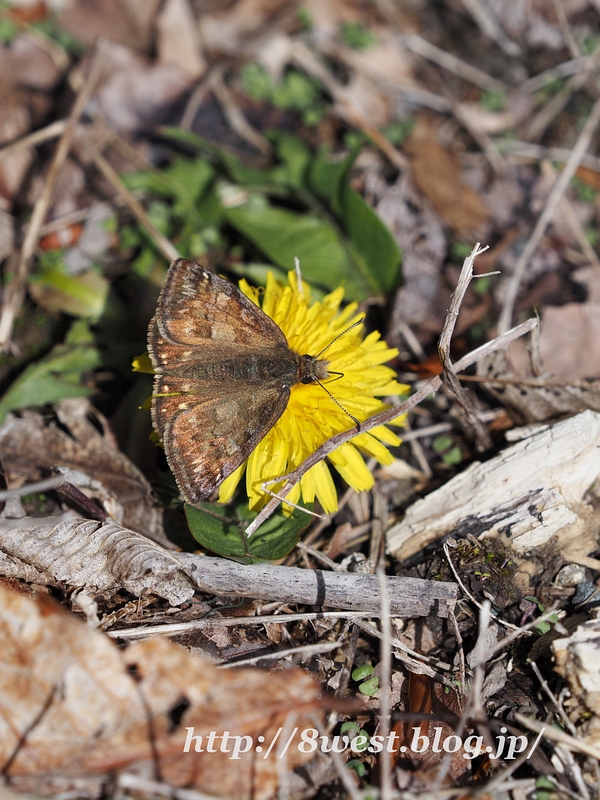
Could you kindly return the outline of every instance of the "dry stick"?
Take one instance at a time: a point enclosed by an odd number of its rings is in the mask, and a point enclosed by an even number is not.
[[[488,36],[493,39],[504,52],[511,56],[518,56],[521,52],[521,48],[507,36],[497,19],[493,14],[491,10],[479,0],[462,0],[463,5],[468,10],[483,34]]]
[[[466,419],[474,431],[478,450],[487,450],[493,445],[488,431],[477,416],[472,402],[466,390],[461,386],[450,357],[450,345],[463,300],[469,285],[473,278],[473,263],[478,254],[488,249],[488,247],[481,249],[478,242],[471,253],[465,260],[459,278],[457,286],[452,298],[451,306],[447,312],[443,328],[438,344],[438,353],[442,364],[447,385],[456,398],[465,415]]]
[[[269,141],[255,128],[250,124],[236,103],[232,94],[223,79],[222,71],[215,73],[211,85],[213,93],[219,102],[223,113],[230,126],[235,133],[254,147],[265,156],[272,157],[273,148]]]
[[[499,143],[499,148],[506,157],[534,161],[541,161],[546,159],[561,163],[566,163],[571,155],[571,151],[566,148],[546,147],[533,143],[521,141],[503,141]],[[593,171],[600,173],[600,159],[589,154],[585,154],[581,160],[580,165],[588,168]]]
[[[380,131],[361,115],[348,100],[344,87],[340,85],[309,48],[301,42],[297,41],[293,44],[292,57],[297,64],[310,75],[321,81],[331,95],[335,103],[337,112],[352,125],[363,131],[397,169],[404,170],[409,164],[408,159],[393,146]]]
[[[574,94],[584,87],[590,78],[591,69],[577,74],[570,78],[566,85],[536,114],[530,122],[525,132],[525,138],[529,141],[535,141],[539,140],[555,118],[559,115]]]
[[[439,48],[417,34],[408,34],[401,37],[401,43],[417,54],[437,64],[450,72],[480,88],[485,91],[492,92],[507,92],[506,84],[490,76],[486,73],[446,51]]]
[[[560,200],[572,178],[585,152],[589,146],[593,135],[600,120],[600,98],[595,104],[564,168],[557,180],[549,196],[544,210],[540,216],[533,231],[509,281],[503,306],[498,325],[498,329],[501,334],[509,328],[513,313],[514,306],[525,269],[540,241],[558,206]]]
[[[591,56],[588,55],[563,62],[528,79],[520,85],[519,90],[524,93],[531,94],[547,86],[558,79],[569,77],[582,71],[590,69],[593,65],[593,60]]]
[[[379,585],[381,608],[381,615],[380,624],[382,636],[380,648],[380,708],[379,733],[383,737],[383,741],[387,741],[390,732],[391,670],[391,640],[390,605],[386,577],[383,567],[379,566],[376,572]],[[379,763],[381,774],[381,800],[391,800],[392,792],[391,772],[392,774],[391,755],[386,746],[381,754]]]
[[[544,725],[515,711],[515,721],[529,730],[543,734],[545,738],[562,745],[572,751],[579,752],[600,761],[600,749],[587,744],[585,741],[578,739],[567,734],[554,726]]]
[[[327,456],[340,445],[374,428],[388,423],[415,407],[431,394],[437,391],[442,384],[442,378],[438,375],[425,384],[413,395],[398,405],[372,417],[361,424],[360,431],[355,427],[334,436],[316,450],[286,478],[286,483],[279,490],[279,495],[285,497],[308,470]],[[530,319],[495,339],[481,346],[465,356],[454,365],[455,371],[459,372],[497,351],[534,329],[539,323],[537,319]],[[250,536],[274,513],[280,503],[279,499],[272,498],[258,514],[246,529],[246,534]]]
[[[116,172],[105,158],[92,143],[88,142],[82,136],[81,144],[98,169],[122,198],[141,226],[145,228],[154,241],[157,247],[168,262],[180,258],[180,254],[170,241],[154,227],[141,204],[124,185]]]
[[[108,636],[125,640],[143,638],[153,635],[174,636],[191,631],[216,626],[262,626],[268,624],[287,624],[298,621],[312,621],[332,619],[346,619],[351,621],[376,617],[380,612],[337,611],[323,610],[325,611],[285,614],[277,614],[243,617],[226,617],[210,616],[186,622],[138,626],[134,628],[114,629],[106,632]]]
[[[99,47],[95,54],[86,80],[76,100],[61,138],[57,146],[40,195],[36,203],[23,243],[16,272],[11,282],[5,286],[2,310],[0,317],[0,350],[5,350],[10,341],[15,320],[21,307],[25,294],[26,281],[31,260],[36,248],[40,229],[49,208],[55,182],[69,152],[77,124],[93,91],[100,76],[103,57],[103,48]]]
[[[24,149],[31,147],[62,135],[65,131],[68,123],[64,120],[58,120],[46,127],[30,133],[0,149],[0,160]]]
[[[460,738],[467,725],[469,717],[480,723],[487,722],[487,718],[481,702],[481,694],[485,672],[483,668],[485,661],[485,643],[490,620],[491,603],[486,599],[480,609],[478,637],[474,650],[475,664],[473,681],[467,702],[454,733]],[[453,757],[449,752],[444,758],[439,768],[432,788],[435,790],[440,788],[442,782],[446,775]]]
[[[571,56],[575,59],[581,57],[581,51],[573,35],[561,0],[552,0],[556,16],[565,42],[570,52]]]
[[[556,712],[560,717],[563,725],[573,736],[577,736],[577,729],[566,714],[564,710],[545,679],[542,675],[536,662],[532,660],[531,665],[533,670],[542,688],[550,700],[554,707]]]

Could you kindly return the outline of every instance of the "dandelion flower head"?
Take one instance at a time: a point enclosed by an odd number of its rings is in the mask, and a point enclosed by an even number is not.
[[[285,335],[291,349],[300,354],[323,355],[330,377],[323,382],[335,400],[317,382],[293,385],[288,405],[282,415],[245,462],[221,484],[219,498],[221,502],[229,502],[245,470],[247,490],[251,509],[260,509],[269,498],[263,485],[291,472],[329,438],[353,426],[351,415],[361,422],[389,407],[379,398],[408,392],[408,387],[397,382],[394,370],[383,365],[398,353],[387,345],[376,331],[363,338],[362,325],[350,328],[365,316],[358,313],[356,302],[341,308],[344,292],[341,286],[319,302],[310,303],[310,288],[305,282],[299,283],[294,272],[289,272],[287,286],[282,285],[269,273],[262,300],[258,289],[252,287],[244,280],[240,281],[240,290],[275,321]],[[373,457],[381,464],[389,464],[394,460],[387,447],[401,444],[398,436],[384,425],[356,436],[329,454],[328,461],[349,486],[360,492],[372,488],[374,479],[362,455]],[[328,463],[321,461],[310,469],[294,487],[286,498],[293,503],[319,501],[326,514],[337,510],[337,494]],[[402,425],[404,417],[400,417],[391,424]],[[268,487],[276,492],[277,484]]]

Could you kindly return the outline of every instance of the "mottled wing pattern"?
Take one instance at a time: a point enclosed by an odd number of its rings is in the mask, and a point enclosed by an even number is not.
[[[155,394],[167,395],[153,398],[153,424],[162,437],[168,462],[184,499],[189,503],[197,503],[207,499],[223,480],[242,464],[259,442],[277,421],[287,406],[290,394],[289,389],[267,384],[245,387],[238,385],[229,388],[221,384],[196,383],[190,393],[188,379],[159,375],[155,379]]]
[[[179,259],[171,265],[158,301],[156,313],[149,327],[148,347],[156,373],[152,403],[153,424],[163,441],[168,462],[185,501],[193,504],[204,500],[244,461],[285,410],[290,394],[288,386],[295,374],[296,362],[279,327],[232,284],[218,277],[196,262]],[[281,367],[270,370],[269,363]],[[222,371],[219,364],[228,364]]]
[[[156,313],[149,329],[149,350],[155,367],[172,368],[174,363],[188,360],[186,354],[190,348],[207,348],[207,358],[214,359],[209,351],[211,347],[223,352],[232,346],[242,346],[261,349],[277,346],[287,346],[287,342],[280,328],[259,308],[241,293],[237,287],[195,262],[179,258],[171,265],[158,301]],[[202,358],[202,352],[195,351],[193,357],[196,362]],[[178,351],[173,348],[178,345],[183,348]]]

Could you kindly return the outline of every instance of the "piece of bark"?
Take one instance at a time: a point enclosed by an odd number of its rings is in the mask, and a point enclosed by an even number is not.
[[[573,539],[585,526],[585,506],[583,512],[579,507],[587,490],[600,474],[600,413],[586,411],[574,417],[544,428],[500,453],[497,457],[485,463],[476,462],[439,489],[409,507],[403,520],[387,531],[387,550],[400,559],[406,559],[443,536],[498,535],[518,554],[545,543],[569,525],[569,538]]]
[[[124,588],[135,595],[154,594],[166,599],[173,605],[179,605],[192,597],[196,589],[211,593],[254,597],[269,601],[289,602],[363,611],[377,615],[380,610],[378,581],[375,575],[308,570],[264,564],[245,565],[219,558],[167,551],[140,535],[111,523],[102,523],[78,518],[38,520],[28,518],[17,520],[0,520],[0,574],[42,583],[52,581],[94,592],[110,594]],[[453,607],[457,596],[457,586],[452,583],[390,576],[387,580],[392,616],[405,617],[435,615],[445,617]]]

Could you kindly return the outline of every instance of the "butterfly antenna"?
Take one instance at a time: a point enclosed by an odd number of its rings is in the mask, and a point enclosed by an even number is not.
[[[324,348],[315,356],[313,358],[316,360],[340,338],[348,332],[359,325],[363,324],[364,318],[358,320],[351,325],[339,334]]]
[[[341,409],[352,419],[356,426],[359,433],[361,430],[361,425],[360,421],[349,412],[332,394],[320,380],[316,376],[314,379],[324,390],[334,402]]]

